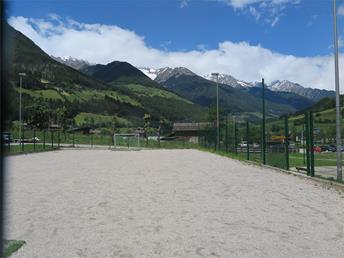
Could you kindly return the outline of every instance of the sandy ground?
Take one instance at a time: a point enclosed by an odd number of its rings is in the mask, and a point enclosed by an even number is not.
[[[330,189],[325,189],[317,182],[270,170],[243,164],[237,161],[196,150],[155,150],[133,151],[87,150],[66,150],[8,157],[6,239],[20,239],[28,242],[12,257],[344,257],[344,195]]]

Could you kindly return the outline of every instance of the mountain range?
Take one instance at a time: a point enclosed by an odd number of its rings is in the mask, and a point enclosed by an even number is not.
[[[157,121],[162,118],[168,121],[199,121],[208,119],[209,107],[214,106],[216,102],[216,85],[219,85],[219,100],[222,115],[230,113],[245,119],[256,120],[261,116],[261,85],[257,83],[250,83],[236,79],[230,75],[220,74],[216,83],[210,75],[200,76],[184,67],[155,69],[151,68],[137,68],[126,62],[114,61],[107,64],[91,64],[85,60],[80,60],[71,57],[63,58],[49,56],[24,35],[7,25],[6,30],[10,42],[7,47],[10,58],[9,89],[9,101],[8,106],[10,115],[9,120],[17,120],[18,95],[20,91],[18,84],[18,72],[26,72],[22,91],[23,95],[24,117],[29,120],[36,116],[41,104],[49,108],[50,112],[63,107],[67,110],[66,117],[75,122],[81,121],[104,120],[99,126],[109,127],[113,118],[118,122],[118,126],[126,126],[141,125],[145,113],[151,114],[152,120]],[[333,92],[321,90],[304,88],[300,85],[286,81],[276,82],[266,86],[266,108],[268,117],[275,117],[296,112],[311,106],[318,100],[324,97],[332,96]],[[48,120],[56,120],[56,115],[51,114]]]
[[[286,80],[276,80],[265,86],[270,90],[276,92],[284,92],[298,95],[306,98],[311,101],[316,102],[324,98],[330,97],[334,97],[334,91],[315,89],[317,88],[307,88],[297,83]],[[163,82],[165,77],[178,76],[178,74],[182,74],[197,75],[191,71],[186,68],[182,67],[178,67],[174,68],[167,67],[155,69],[156,68],[138,67],[141,72],[152,80],[154,80],[159,83]],[[210,75],[212,74],[207,74],[202,77],[208,80],[216,82],[236,88],[245,91],[249,88],[261,87],[261,82],[247,82],[243,80],[239,80],[228,74],[222,74],[220,73],[217,78]],[[78,59],[70,57],[66,58],[52,57],[56,60],[69,66],[82,71],[88,73],[87,67],[92,66],[85,60]]]
[[[204,108],[174,93],[167,90],[146,76],[130,64],[123,62],[113,62],[107,65],[101,65],[89,66],[82,72],[64,64],[66,60],[58,61],[52,58],[27,37],[6,24],[5,31],[8,44],[5,46],[8,59],[9,68],[7,90],[7,112],[9,121],[18,120],[19,93],[22,93],[23,114],[24,120],[30,123],[43,117],[51,122],[57,122],[57,110],[66,110],[65,119],[77,124],[81,121],[86,121],[93,126],[112,128],[112,120],[116,120],[116,126],[128,127],[142,124],[144,114],[149,113],[153,122],[163,118],[169,121],[195,121],[204,120],[205,112]],[[19,79],[18,72],[27,74],[23,79],[22,89],[19,88]],[[97,125],[92,124],[94,120],[103,120]]]
[[[74,58],[70,56],[66,57],[56,57],[51,55],[50,57],[55,60],[68,66],[73,68],[77,70],[79,70],[88,66],[92,65],[92,64],[85,60],[81,59]]]

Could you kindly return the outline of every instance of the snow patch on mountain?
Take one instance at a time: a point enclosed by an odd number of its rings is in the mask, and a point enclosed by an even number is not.
[[[92,64],[86,60],[80,59],[75,58],[70,56],[62,57],[56,57],[51,55],[51,59],[52,58],[57,61],[68,66],[73,68],[77,70],[79,70],[87,66],[94,65]]]
[[[177,78],[184,75],[191,76],[197,76],[197,75],[188,69],[184,67],[178,67],[174,68],[166,67],[167,68],[162,68],[157,75],[155,79],[156,82],[161,83],[165,82],[166,81],[170,78],[173,77]]]
[[[138,69],[151,79],[154,80],[155,80],[158,75],[163,72],[167,69],[168,69],[168,67],[164,68],[154,69],[155,68],[142,67],[138,67]]]
[[[219,74],[217,78],[213,76],[211,75],[213,74],[208,74],[203,76],[205,79],[220,83],[221,84],[229,85],[230,86],[236,88],[240,88],[244,87],[245,88],[252,87],[252,84],[241,80],[238,80],[232,76],[228,74]]]
[[[274,91],[292,92],[293,92],[304,89],[305,88],[296,83],[291,82],[287,80],[280,81],[278,80],[276,81],[274,81],[268,85],[268,88]]]

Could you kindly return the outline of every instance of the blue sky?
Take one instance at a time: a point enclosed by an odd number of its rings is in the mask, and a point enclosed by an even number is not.
[[[49,13],[55,13],[63,17],[70,17],[80,22],[90,23],[113,24],[132,30],[145,37],[147,44],[156,48],[167,48],[171,50],[190,50],[202,46],[206,48],[215,48],[220,41],[230,40],[236,42],[247,41],[253,44],[260,44],[266,48],[286,54],[292,54],[300,56],[309,56],[327,54],[332,50],[328,48],[332,43],[332,6],[331,1],[306,1],[300,3],[287,5],[281,13],[282,17],[275,26],[261,20],[256,21],[254,16],[245,11],[236,10],[225,3],[216,1],[189,1],[185,7],[181,8],[181,1],[13,1],[9,9],[9,15],[37,18],[44,18]],[[344,34],[344,26],[339,26],[341,34]]]
[[[248,44],[246,53],[255,53],[253,47],[258,47],[261,54],[256,55],[254,62],[259,62],[259,56],[263,54],[264,62],[268,62],[270,54],[265,51],[271,51],[278,62],[278,58],[281,54],[288,59],[289,54],[297,58],[312,58],[313,66],[323,66],[313,58],[326,57],[332,54],[333,35],[332,26],[332,1],[328,0],[320,1],[298,0],[229,0],[207,1],[96,1],[11,1],[7,9],[7,15],[12,18],[12,26],[17,18],[15,27],[31,38],[46,51],[56,55],[73,55],[74,51],[67,52],[66,45],[63,50],[56,44],[54,49],[49,48],[42,37],[50,37],[61,34],[56,27],[61,23],[70,28],[71,24],[67,25],[69,19],[82,24],[93,24],[115,26],[128,32],[133,32],[139,41],[144,45],[145,49],[154,49],[146,59],[151,60],[158,50],[165,61],[157,62],[150,61],[146,64],[141,60],[136,60],[129,54],[133,51],[128,51],[128,57],[111,53],[113,58],[130,61],[135,65],[146,66],[158,66],[166,64],[182,64],[183,57],[177,62],[175,53],[185,52],[190,56],[195,51],[199,51],[211,56],[214,50],[221,50],[220,43],[231,42],[230,46],[226,45],[226,49],[231,48],[231,58],[238,48],[243,49],[242,43]],[[226,72],[230,69],[229,73],[246,80],[254,80],[264,74],[268,80],[281,79],[294,79],[306,84],[311,87],[328,88],[323,81],[301,79],[297,76],[275,72],[270,72],[268,67],[261,69],[254,76],[254,69],[249,76],[245,76],[244,65],[240,64],[234,67],[227,65],[221,66],[221,59],[216,67],[190,67],[200,73],[210,72],[211,68]],[[88,59],[94,62],[108,62],[103,58],[96,58],[88,54],[93,49],[87,49],[83,53],[76,51],[76,57]],[[55,25],[55,31],[44,34],[41,27],[42,21],[49,22]],[[344,14],[339,16],[339,24],[338,33],[344,39]],[[38,23],[40,37],[29,30],[23,23],[29,24],[36,29]],[[339,7],[344,9],[344,0],[337,0]],[[17,17],[23,17],[29,20],[19,22]],[[51,19],[52,14],[58,17],[58,21]],[[326,60],[324,65],[330,65],[330,61]],[[88,30],[79,26],[77,30]],[[299,64],[294,71],[303,66]],[[245,57],[246,61],[251,62]]]

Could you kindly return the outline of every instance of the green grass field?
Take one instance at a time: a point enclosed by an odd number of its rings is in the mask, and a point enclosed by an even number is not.
[[[334,153],[329,153],[331,152],[327,153],[316,153],[314,154],[314,158],[315,166],[336,166],[336,154]],[[306,166],[304,162],[304,157],[302,153],[291,153],[289,154],[290,160],[290,166],[293,167],[302,167]]]

